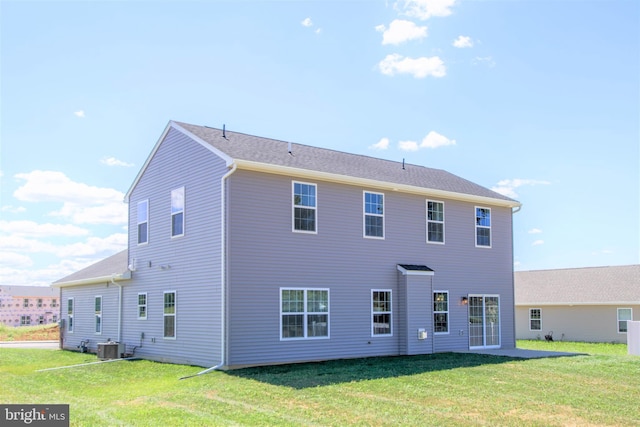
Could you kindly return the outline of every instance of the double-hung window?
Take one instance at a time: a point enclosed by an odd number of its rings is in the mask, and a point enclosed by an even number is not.
[[[164,307],[163,311],[164,323],[164,330],[163,334],[164,338],[176,338],[176,291],[164,291]]]
[[[434,331],[434,333],[439,334],[444,334],[449,332],[448,324],[449,304],[449,296],[448,291],[434,291],[433,298]]]
[[[294,181],[292,190],[293,220],[293,231],[300,232],[317,233],[317,217],[316,219],[317,206],[316,185],[307,183],[297,182]]]
[[[618,333],[627,333],[628,327],[626,322],[632,320],[632,308],[617,308],[617,327]]]
[[[280,288],[281,310],[281,339],[329,338],[329,289],[322,289]]]
[[[69,298],[67,301],[67,331],[71,333],[73,333],[74,327],[74,298]]]
[[[445,240],[444,227],[444,202],[427,200],[427,242],[444,244]]]
[[[94,310],[95,308],[95,333],[97,334],[101,334],[102,332],[102,296],[96,296],[95,299]]]
[[[31,316],[27,315],[22,315],[21,318],[21,326],[27,326],[31,324]]]
[[[43,304],[43,300],[41,299],[37,299],[37,306],[38,308],[42,308]]]
[[[479,247],[491,247],[491,208],[477,207],[475,208],[476,246]]]
[[[185,186],[171,191],[171,236],[175,237],[184,235],[185,215]]]
[[[529,310],[529,329],[532,331],[538,331],[542,330],[541,320],[541,309],[537,308],[532,308],[530,309]]]
[[[363,196],[364,224],[364,236],[374,238],[384,238],[384,194],[380,193],[368,192],[365,191]]]
[[[138,293],[138,319],[142,320],[147,319],[147,293]]]
[[[23,308],[28,308],[29,306],[29,299],[23,299]]]
[[[371,294],[372,296],[372,336],[388,336],[392,335],[392,294],[391,290],[372,290]]]
[[[149,203],[148,199],[138,202],[137,209],[137,222],[138,244],[143,244],[148,243],[148,233],[149,229],[148,225],[149,219]]]

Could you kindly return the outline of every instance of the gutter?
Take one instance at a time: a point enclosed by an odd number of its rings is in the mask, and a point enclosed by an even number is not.
[[[127,271],[123,273],[114,273],[110,275],[106,276],[101,276],[97,277],[66,282],[60,282],[52,283],[51,287],[59,288],[66,287],[84,285],[105,283],[106,282],[110,283],[114,283],[114,281],[120,281],[127,280],[131,279],[131,271]]]

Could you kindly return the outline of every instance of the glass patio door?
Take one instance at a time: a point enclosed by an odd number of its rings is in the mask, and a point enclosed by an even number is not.
[[[470,349],[486,348],[499,348],[501,344],[500,339],[500,319],[499,296],[495,295],[470,295],[468,299],[469,337],[469,345]]]

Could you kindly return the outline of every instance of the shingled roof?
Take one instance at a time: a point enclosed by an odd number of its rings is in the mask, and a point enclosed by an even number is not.
[[[593,267],[582,268],[528,271],[515,272],[515,305],[593,305],[616,304],[640,304],[640,265]]]
[[[85,268],[65,277],[53,282],[52,286],[59,287],[105,282],[112,280],[120,281],[129,279],[131,276],[128,267],[128,251],[124,250],[95,263]]]
[[[435,195],[462,195],[461,199],[484,201],[502,206],[517,207],[520,203],[510,198],[443,170],[349,153],[255,136],[237,132],[179,122],[170,121],[164,135],[172,128],[180,131],[201,143],[224,155],[229,163],[243,164],[240,168],[255,165],[269,165],[272,171],[305,171],[321,173],[326,176],[343,177],[345,182],[354,179],[366,180],[372,183],[384,183],[404,189],[432,190]],[[145,168],[144,166],[130,189],[132,190]]]

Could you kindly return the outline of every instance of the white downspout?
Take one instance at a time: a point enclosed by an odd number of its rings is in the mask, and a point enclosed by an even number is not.
[[[227,184],[227,178],[237,170],[237,165],[234,161],[231,168],[221,179],[221,267],[221,363],[212,369],[218,369],[226,366],[227,352],[227,342],[226,338],[227,334],[226,309],[227,289]]]
[[[120,343],[122,338],[122,285],[119,284],[115,282],[114,277],[116,275],[112,275],[111,279],[111,283],[117,286],[118,286],[119,290],[118,299],[118,315],[117,338],[117,342]]]

